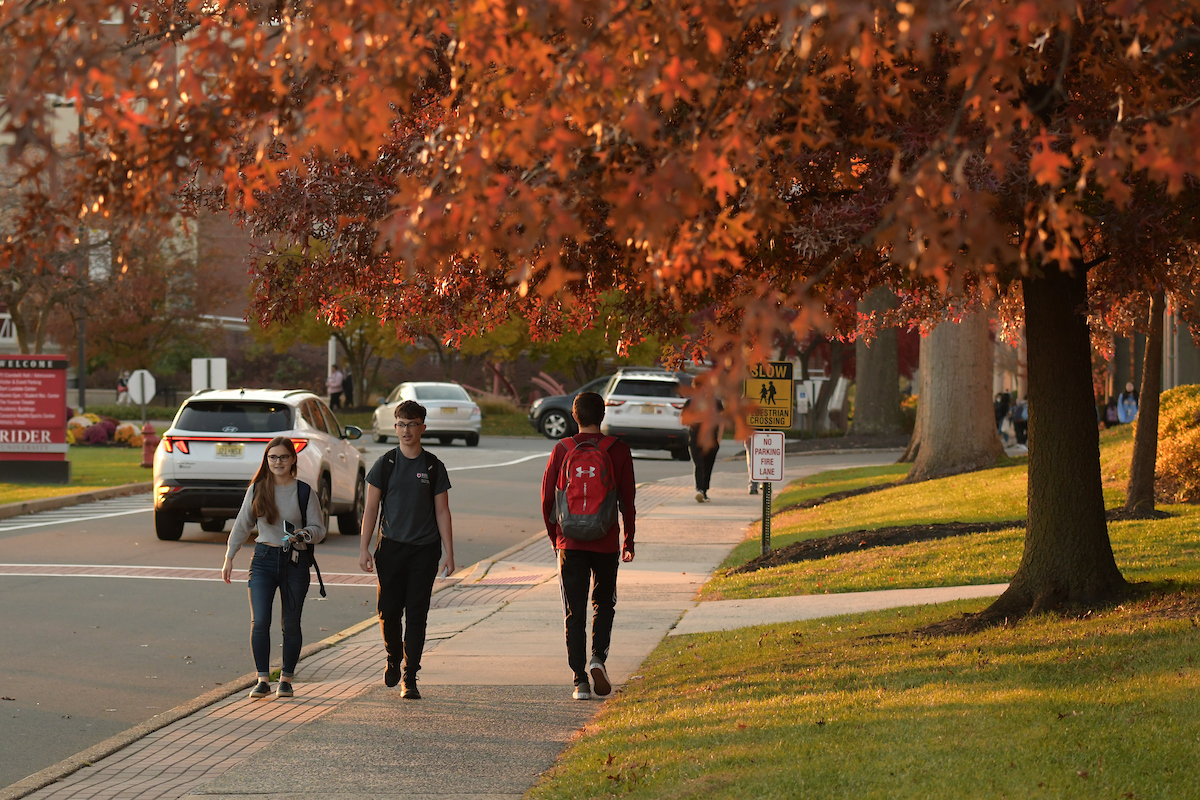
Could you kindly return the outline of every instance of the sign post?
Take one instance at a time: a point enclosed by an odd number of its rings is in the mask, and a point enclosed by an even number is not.
[[[751,438],[751,457],[750,462],[751,480],[762,484],[763,509],[762,524],[762,540],[761,553],[766,556],[771,550],[771,499],[773,482],[782,482],[784,478],[784,436],[782,432],[755,431]]]
[[[0,482],[31,483],[70,483],[70,462],[65,458],[69,448],[66,442],[66,381],[67,361],[65,356],[48,355],[0,357]]]
[[[743,387],[743,396],[758,407],[748,415],[747,424],[755,430],[748,445],[750,449],[750,482],[761,483],[763,502],[762,529],[762,555],[770,553],[772,482],[783,480],[784,436],[779,430],[791,428],[793,424],[794,394],[794,368],[792,362],[766,362],[752,367]]]
[[[227,360],[223,358],[194,358],[191,362],[192,390],[193,394],[205,389],[220,390],[227,390]]]
[[[146,404],[152,400],[156,393],[156,381],[152,374],[143,368],[133,372],[128,380],[128,389],[131,401],[140,405],[142,412],[142,423],[145,424],[147,420],[146,409]]]

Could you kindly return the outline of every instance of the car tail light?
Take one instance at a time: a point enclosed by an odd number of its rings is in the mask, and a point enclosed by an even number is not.
[[[477,416],[481,416],[481,411],[480,407],[476,405],[477,406],[473,406],[470,415],[472,417]]]
[[[619,406],[625,404],[626,401],[622,400],[610,400],[612,399],[604,401],[606,406]]]
[[[681,402],[671,402],[670,404],[673,408],[678,409],[683,409],[687,401]]]
[[[293,438],[291,440],[294,446],[295,450],[297,454],[304,450],[308,446],[309,442],[307,439],[299,438]]]
[[[188,440],[171,437],[164,437],[163,442],[163,447],[165,452],[172,452],[177,448],[182,454],[190,454]]]

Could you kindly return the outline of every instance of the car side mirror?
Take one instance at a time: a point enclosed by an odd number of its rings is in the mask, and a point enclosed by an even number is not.
[[[386,404],[387,401],[385,397],[380,397],[378,398],[377,399],[377,404],[382,405]]]
[[[356,440],[362,437],[363,433],[362,429],[356,426],[349,425],[344,428],[344,438],[351,440]]]

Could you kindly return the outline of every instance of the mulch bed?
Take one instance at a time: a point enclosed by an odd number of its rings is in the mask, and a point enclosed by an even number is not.
[[[779,507],[773,510],[772,516],[788,511],[800,509],[808,509],[817,507],[827,503],[872,493],[899,485],[893,482],[884,483],[831,493],[797,503]]]
[[[861,530],[833,536],[796,542],[731,569],[728,574],[744,574],[767,568],[805,561],[877,547],[901,545],[916,542],[931,541],[978,533],[992,532],[1025,526],[1025,519],[996,522],[953,522],[936,524],[888,527],[872,530]]]
[[[910,434],[876,436],[872,435],[851,435],[796,439],[787,439],[785,449],[788,454],[836,450],[877,449],[905,449],[911,438]]]

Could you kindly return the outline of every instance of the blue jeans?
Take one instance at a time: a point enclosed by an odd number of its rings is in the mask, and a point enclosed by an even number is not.
[[[291,553],[284,554],[280,548],[257,542],[250,565],[248,586],[252,618],[250,641],[258,677],[268,677],[271,650],[270,629],[273,602],[276,592],[280,592],[283,647],[282,677],[289,678],[294,675],[302,646],[301,618],[302,608],[310,583],[310,552],[302,551],[296,564],[291,561]]]

